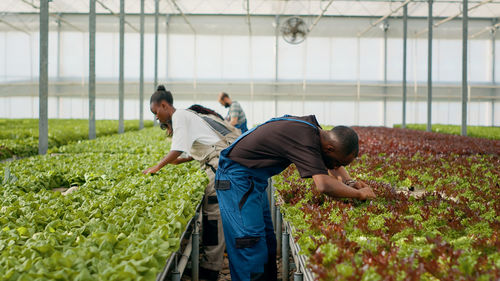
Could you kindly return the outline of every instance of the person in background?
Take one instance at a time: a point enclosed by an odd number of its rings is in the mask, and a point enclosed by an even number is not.
[[[229,109],[226,119],[230,124],[239,129],[244,133],[248,130],[247,125],[247,121],[246,116],[241,106],[238,101],[234,101],[224,92],[220,92],[218,101],[221,105]]]
[[[166,90],[164,86],[160,85],[150,99],[150,108],[156,119],[160,122],[162,129],[167,129],[172,136],[171,149],[158,164],[143,171],[144,174],[156,173],[167,164],[178,164],[193,160],[198,160],[207,174],[209,181],[205,191],[205,196],[202,203],[202,222],[200,274],[200,278],[205,280],[216,281],[223,264],[223,258],[225,245],[219,207],[214,185],[215,172],[218,166],[220,152],[231,144],[240,134],[239,130],[230,125],[218,114],[212,110],[199,105],[194,105],[187,109],[176,109],[173,105],[173,97],[170,91]],[[190,157],[180,157],[184,154]]]
[[[312,178],[318,191],[332,197],[367,199],[375,198],[375,194],[369,186],[362,182],[352,179],[344,168],[356,158],[359,150],[357,134],[351,128],[344,126],[337,126],[330,130],[322,130],[314,115],[300,117],[290,116],[274,118],[242,135],[219,155],[219,164],[216,174],[215,188],[219,202],[230,268],[231,280],[236,281],[267,280],[273,281],[277,279],[276,250],[276,240],[273,228],[266,191],[268,180],[271,176],[278,174],[293,163],[302,178]]]

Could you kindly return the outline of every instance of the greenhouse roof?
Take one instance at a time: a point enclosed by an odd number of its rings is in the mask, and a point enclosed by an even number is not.
[[[402,5],[408,1],[408,15],[412,17],[428,17],[428,6],[426,0],[386,1],[371,0],[373,1],[293,0],[284,1],[272,0],[159,0],[159,10],[160,14],[211,15],[269,15],[352,16],[401,16],[403,12]],[[500,18],[500,0],[486,0],[482,1],[474,0],[469,2],[469,17],[476,18]],[[50,12],[55,14],[68,13],[89,13],[89,0],[50,0]],[[1,0],[0,9],[3,15],[15,13],[38,13],[38,8],[41,0]],[[433,13],[434,17],[446,17],[461,16],[462,1],[452,0],[434,0]],[[120,0],[96,0],[96,9],[98,14],[118,14],[120,10]],[[130,14],[140,14],[140,0],[125,0],[125,13]],[[155,13],[155,0],[145,0],[145,13],[150,14]]]

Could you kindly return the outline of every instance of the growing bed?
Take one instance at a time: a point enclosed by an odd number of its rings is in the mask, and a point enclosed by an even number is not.
[[[166,167],[154,176],[141,174],[142,170],[156,163],[166,151],[155,151],[165,145],[163,134],[157,127],[110,137],[105,140],[83,142],[61,150],[56,154],[32,157],[1,164],[0,209],[0,280],[154,280],[164,268],[168,258],[179,248],[180,239],[201,201],[207,181],[206,176],[197,163]],[[52,189],[72,186],[78,186],[77,190],[65,196]]]
[[[352,176],[363,180],[373,187],[377,196],[375,200],[363,202],[356,200],[334,200],[317,192],[311,180],[302,180],[293,166],[275,178],[278,200],[282,202],[281,208],[284,217],[295,229],[295,240],[308,260],[308,266],[318,280],[496,280],[500,278],[500,141],[456,136],[400,129],[357,127],[360,138],[360,157],[347,168]]]

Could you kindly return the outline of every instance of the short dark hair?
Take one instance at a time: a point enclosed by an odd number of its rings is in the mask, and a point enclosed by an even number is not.
[[[359,139],[357,134],[352,128],[345,126],[336,126],[330,131],[332,131],[336,138],[339,142],[341,146],[341,148],[344,152],[346,156],[351,154],[354,153],[356,158],[357,157],[359,150]]]
[[[154,92],[150,99],[150,104],[154,103],[158,103],[162,101],[166,101],[168,104],[173,105],[173,97],[170,91],[167,91],[164,85],[159,85],[157,88],[156,92]]]
[[[220,99],[223,100],[225,98],[229,98],[229,95],[227,93],[223,92],[222,93]]]

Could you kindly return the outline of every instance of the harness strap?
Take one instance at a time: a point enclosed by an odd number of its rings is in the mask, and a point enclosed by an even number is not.
[[[189,109],[187,110],[197,115],[198,116],[207,123],[212,130],[217,133],[224,137],[230,133],[231,133],[231,129],[230,131],[227,127],[211,118],[204,116],[203,115]]]

